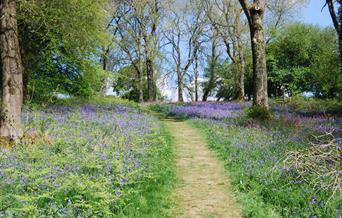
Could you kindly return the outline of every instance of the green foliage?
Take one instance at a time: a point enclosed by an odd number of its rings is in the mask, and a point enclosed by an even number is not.
[[[58,105],[70,107],[79,107],[80,105],[84,105],[89,104],[94,105],[111,106],[116,105],[121,106],[125,106],[130,108],[139,109],[139,105],[135,102],[120,98],[119,97],[109,96],[103,97],[105,96],[94,96],[91,98],[80,98],[58,99],[55,100],[46,105],[42,105],[45,106],[49,106]],[[42,106],[38,106],[38,108],[40,107]],[[31,106],[30,104],[29,107]]]
[[[228,101],[228,100],[237,99],[237,98],[239,94],[239,69],[237,65],[235,64],[231,64],[226,63],[219,65],[217,68],[220,79],[217,85],[218,85],[219,88],[216,97],[221,98]]]
[[[246,116],[249,118],[255,119],[263,121],[271,119],[271,115],[270,111],[266,108],[262,107],[254,106],[245,109]]]
[[[113,88],[117,95],[125,99],[138,102],[139,100],[139,92],[141,88],[143,92],[143,100],[146,101],[148,100],[148,93],[146,76],[146,70],[142,76],[142,81],[140,85],[140,83],[137,71],[133,65],[130,65],[123,67],[116,72],[114,76]],[[163,96],[162,98],[160,91],[157,86],[155,87],[157,94],[156,92],[157,99],[158,99],[162,100]],[[155,75],[156,78],[160,75]]]
[[[138,102],[139,100],[139,91],[140,89],[139,84],[139,80],[136,69],[135,69],[133,65],[132,65],[127,66],[122,68],[116,73],[113,86],[114,90],[117,94],[123,98],[134,101]],[[146,79],[143,79],[143,87],[142,86],[144,96],[144,100],[147,100],[147,83]],[[142,76],[142,78],[145,78],[145,76]]]
[[[342,113],[342,102],[336,99],[330,99],[328,100],[312,98],[306,98],[299,96],[295,96],[290,98],[289,98],[284,102],[283,103],[288,107],[290,111],[300,114],[309,116],[316,115],[341,115]],[[271,101],[272,105],[277,104],[277,103]]]
[[[147,105],[147,109],[151,111],[161,113],[166,115],[170,113],[171,109],[175,106],[173,104],[161,103],[157,103],[153,104],[149,104]],[[177,105],[179,105],[178,103]]]
[[[99,66],[90,61],[84,61],[80,66],[70,65],[66,65],[66,63],[60,63],[62,65],[58,65],[59,63],[52,63],[51,68],[37,72],[38,73],[32,73],[27,85],[28,91],[29,89],[30,100],[43,102],[49,99],[55,98],[57,93],[60,94],[70,95],[84,98],[96,95],[103,92],[103,87],[107,78],[109,77],[109,73],[99,68]]]
[[[270,84],[268,89],[271,95],[280,96],[284,91],[291,95],[293,95],[304,92],[312,92],[318,97],[335,97],[341,94],[342,86],[342,77],[339,70],[338,48],[338,44],[336,40],[336,34],[332,28],[327,28],[323,29],[315,26],[297,23],[286,26],[275,38],[268,47],[267,58]]]
[[[55,0],[49,1],[39,0],[37,1],[26,0],[18,2],[18,18],[19,34],[22,51],[22,55],[25,72],[24,77],[24,82],[26,98],[31,98],[43,101],[50,98],[57,92],[69,94],[77,96],[89,96],[101,90],[99,83],[107,76],[95,63],[95,58],[99,48],[107,41],[107,37],[105,33],[105,20],[107,15],[104,11],[104,7],[108,4],[108,0],[93,1]]]

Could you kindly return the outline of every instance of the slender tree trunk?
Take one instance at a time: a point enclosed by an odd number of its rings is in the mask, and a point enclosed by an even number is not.
[[[183,95],[183,81],[182,76],[178,76],[178,102],[184,102]]]
[[[195,64],[195,76],[194,80],[195,78],[194,84],[195,82],[195,101],[197,102],[199,100],[198,91],[198,57],[196,57]]]
[[[155,91],[154,76],[154,63],[153,52],[151,46],[151,39],[145,34],[143,34],[144,39],[145,43],[145,55],[147,78],[147,87],[148,101],[151,102],[155,101],[156,99]]]
[[[237,54],[238,52],[239,68],[240,72],[239,85],[239,98],[240,102],[244,102],[245,94],[245,83],[244,83],[246,71],[246,66],[244,52],[243,43],[241,37],[241,29],[240,24],[241,26],[240,16],[240,12],[236,14],[234,22],[234,26],[235,26],[234,30],[236,33],[236,48],[238,49]]]
[[[109,48],[105,49],[107,48],[103,47],[102,62],[102,68],[103,70],[107,70],[107,64],[108,60]]]
[[[139,60],[137,73],[138,79],[138,102],[140,102],[140,103],[144,101],[144,83],[143,79],[144,75],[144,63],[143,61],[144,59],[142,51],[141,38],[140,34],[137,40],[137,51],[139,56]]]
[[[240,42],[238,42],[239,54],[239,69],[240,73],[239,84],[239,98],[240,102],[244,102],[245,96],[245,79],[246,69],[246,65],[243,52],[243,49]]]
[[[207,99],[209,96],[215,85],[216,73],[216,68],[217,60],[216,47],[217,39],[215,38],[213,38],[211,52],[211,57],[209,71],[210,75],[207,87],[204,88],[204,91],[202,101],[207,101]]]
[[[16,0],[0,0],[0,46],[2,65],[2,99],[0,136],[16,141],[23,135],[23,130],[21,122],[21,114],[23,99],[23,70],[18,37],[18,30],[16,16]]]
[[[144,101],[143,90],[144,85],[143,82],[143,74],[142,76],[143,70],[139,72],[138,73],[138,90],[139,94],[138,98],[138,102],[140,102],[140,103]],[[144,65],[143,64],[142,62],[140,63],[138,64],[140,65]],[[142,68],[140,69],[143,69],[143,67],[141,66]]]
[[[240,102],[244,102],[245,100],[245,86],[244,82],[245,78],[245,68],[244,64],[241,63],[240,71],[239,88],[239,98]]]
[[[154,71],[153,62],[152,60],[148,58],[146,61],[147,72],[147,76],[148,100],[150,102],[152,102],[156,100],[155,96],[154,85]]]

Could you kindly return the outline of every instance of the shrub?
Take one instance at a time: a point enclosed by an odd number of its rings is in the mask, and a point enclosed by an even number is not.
[[[254,106],[249,108],[245,111],[247,117],[250,118],[264,121],[265,120],[269,120],[271,119],[271,115],[270,111],[267,108]]]

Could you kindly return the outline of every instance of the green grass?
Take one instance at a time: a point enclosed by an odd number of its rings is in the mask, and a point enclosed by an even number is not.
[[[131,217],[150,218],[154,218],[169,217],[168,211],[170,207],[172,207],[174,203],[170,198],[170,195],[174,187],[176,181],[175,170],[175,148],[173,142],[173,138],[169,132],[163,124],[162,133],[163,138],[165,141],[165,149],[164,149],[154,157],[156,162],[159,162],[154,167],[153,171],[155,172],[156,178],[152,181],[143,184],[139,187],[140,191],[139,195],[135,195],[129,200],[130,204],[126,207],[118,217]]]

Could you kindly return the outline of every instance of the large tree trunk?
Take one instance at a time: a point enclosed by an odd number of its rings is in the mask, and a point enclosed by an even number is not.
[[[253,99],[253,106],[268,108],[267,78],[266,56],[263,23],[265,7],[265,0],[254,0],[254,4],[250,5],[247,0],[239,0],[247,18],[249,24],[251,36],[252,53],[253,61],[253,80],[254,84]]]
[[[253,69],[254,87],[254,91],[253,106],[263,107],[268,108],[267,77],[266,57],[265,44],[263,26],[263,15],[264,11],[260,9],[259,10],[255,9],[251,9],[251,13],[252,17],[253,25],[251,32],[252,51],[253,61]]]
[[[18,30],[16,16],[16,0],[0,0],[0,46],[2,65],[2,99],[0,136],[16,141],[23,135],[23,130],[21,122],[21,114],[23,98],[23,70],[18,37]]]

